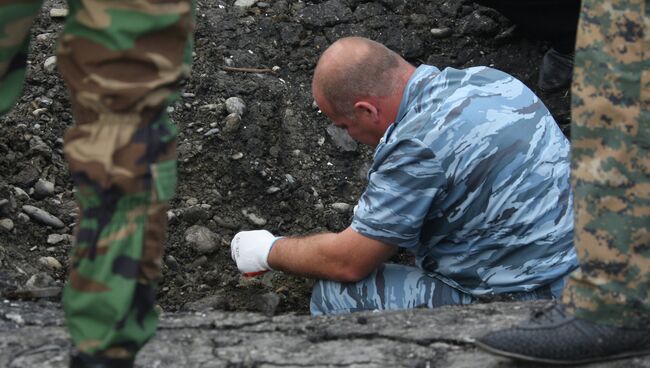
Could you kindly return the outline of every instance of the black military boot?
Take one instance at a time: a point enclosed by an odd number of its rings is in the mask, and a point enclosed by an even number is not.
[[[595,323],[568,314],[563,305],[559,304],[534,313],[528,321],[518,326],[503,330],[491,332],[477,339],[475,343],[479,348],[495,354],[518,360],[560,365],[572,365],[617,359],[639,355],[650,354],[650,330],[617,327]]]
[[[76,352],[71,354],[70,359],[70,368],[134,368],[134,359],[122,359],[108,358],[99,356],[95,356],[83,353]]]
[[[543,92],[552,92],[569,87],[572,80],[574,62],[574,53],[569,54],[561,53],[551,47],[546,53],[543,58],[539,73],[538,86]]]

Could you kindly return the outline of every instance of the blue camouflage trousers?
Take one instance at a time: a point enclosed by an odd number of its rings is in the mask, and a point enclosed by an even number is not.
[[[448,305],[466,305],[481,301],[478,297],[449,285],[434,275],[416,267],[394,264],[384,264],[363,280],[352,283],[344,283],[327,280],[320,280],[315,284],[310,301],[310,310],[312,315],[322,315],[341,314],[360,311],[377,310],[393,310],[419,308],[433,308]],[[515,300],[519,301],[560,298],[566,279],[561,278],[552,283],[529,292],[521,292],[504,294],[503,298],[507,300]]]

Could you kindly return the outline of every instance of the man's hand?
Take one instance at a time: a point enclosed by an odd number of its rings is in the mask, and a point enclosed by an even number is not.
[[[268,264],[267,258],[274,243],[279,238],[265,230],[255,230],[253,231],[245,231],[237,233],[231,242],[231,257],[236,263],[239,270],[246,276],[253,276],[271,270]]]

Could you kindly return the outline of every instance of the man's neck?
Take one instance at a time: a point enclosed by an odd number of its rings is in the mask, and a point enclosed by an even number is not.
[[[399,89],[391,96],[388,97],[388,101],[386,101],[386,112],[388,120],[386,128],[396,121],[397,117],[400,107],[403,95],[410,79],[416,69],[413,65],[408,64],[404,66],[404,70],[401,77],[401,81]]]

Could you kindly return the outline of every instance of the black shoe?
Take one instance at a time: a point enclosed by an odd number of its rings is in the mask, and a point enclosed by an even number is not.
[[[563,54],[552,48],[546,52],[543,58],[539,73],[538,86],[543,92],[552,92],[569,87],[572,81],[573,69],[574,63],[573,65],[574,54]]]
[[[79,352],[71,354],[70,359],[70,368],[134,368],[134,359],[117,359],[91,355]]]
[[[592,322],[567,314],[563,305],[553,305],[552,307],[534,313],[530,320],[518,326],[503,330],[489,333],[477,339],[475,343],[478,347],[491,353],[519,360],[551,364],[566,365],[571,365],[610,360],[639,355],[650,354],[650,329],[639,329],[621,328]]]

